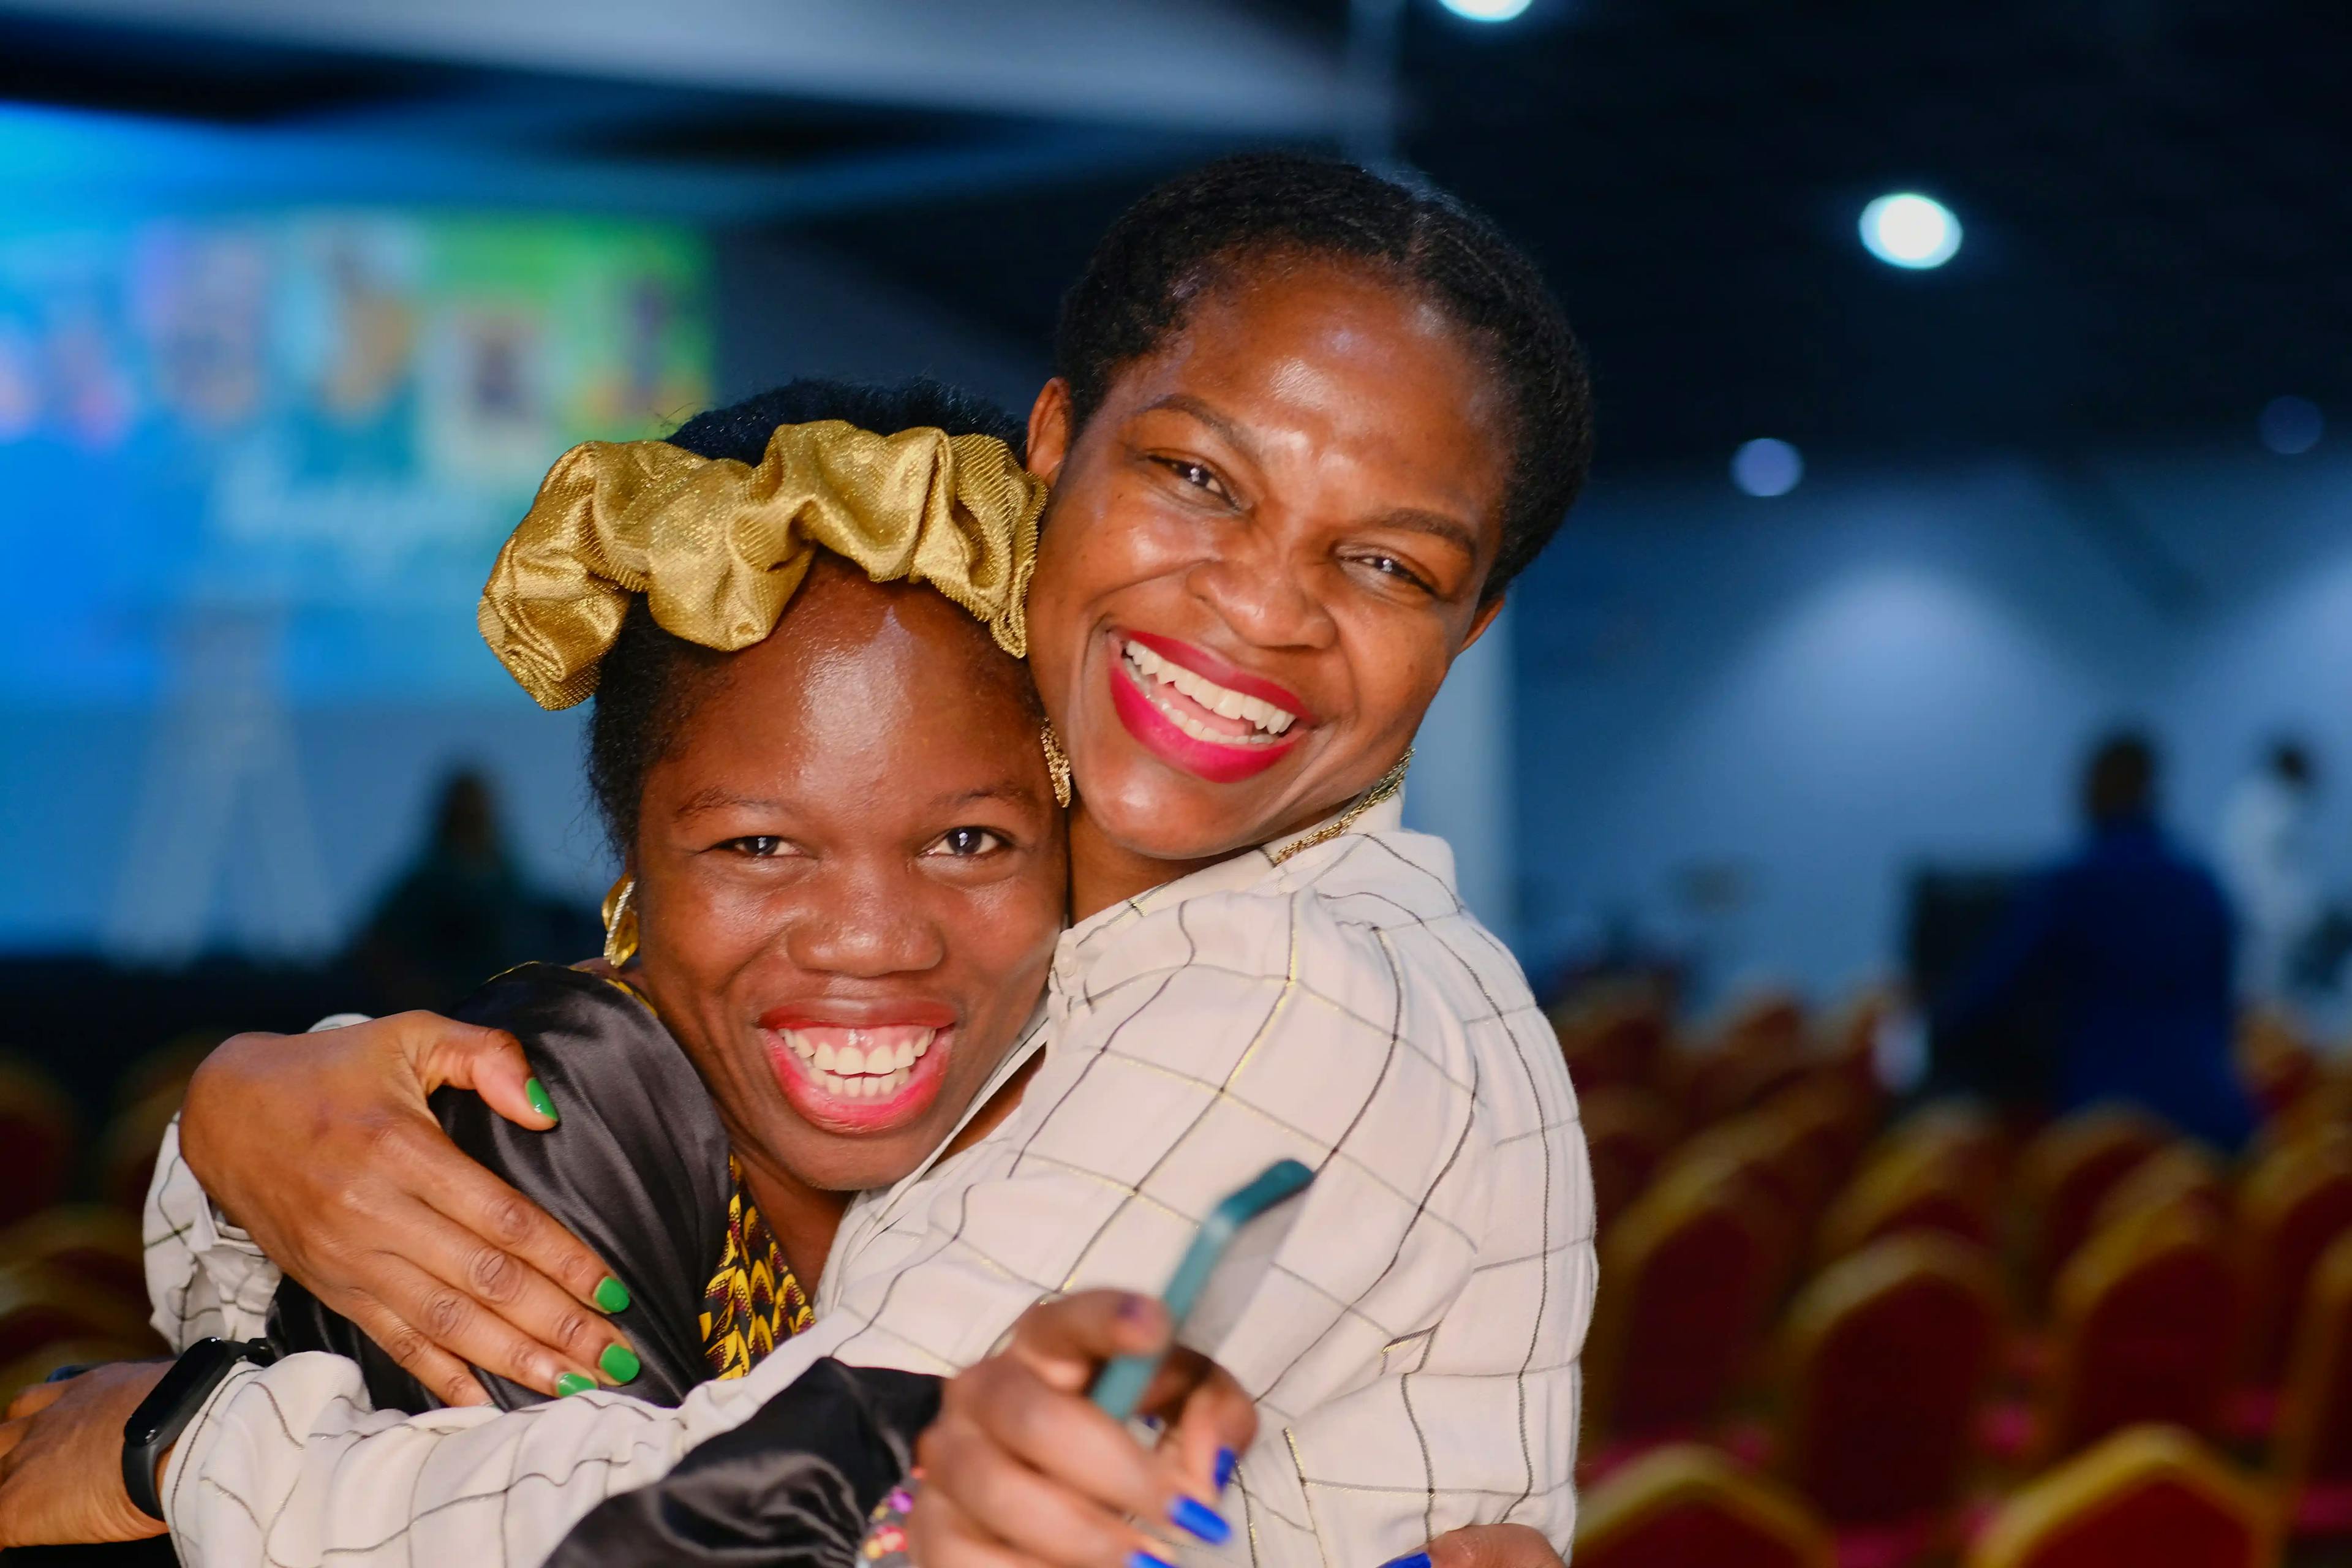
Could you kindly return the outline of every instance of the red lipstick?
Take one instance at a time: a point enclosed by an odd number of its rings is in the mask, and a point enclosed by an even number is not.
[[[1293,750],[1312,720],[1300,698],[1280,684],[1242,670],[1192,645],[1149,633],[1115,633],[1108,638],[1110,697],[1121,723],[1139,744],[1171,766],[1212,783],[1239,783],[1267,770]],[[1252,722],[1225,731],[1238,722],[1168,685],[1169,677],[1145,675],[1127,656],[1129,642],[1161,662],[1236,694],[1271,705],[1291,716],[1291,723],[1280,735],[1271,735]]]

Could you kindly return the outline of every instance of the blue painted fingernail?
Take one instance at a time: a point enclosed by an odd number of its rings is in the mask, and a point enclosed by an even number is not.
[[[1216,1510],[1192,1498],[1179,1496],[1172,1504],[1170,1512],[1171,1521],[1207,1544],[1219,1546],[1231,1536],[1231,1526]]]
[[[1174,1568],[1173,1564],[1144,1550],[1139,1549],[1132,1552],[1128,1560],[1128,1568]]]
[[[1234,1451],[1227,1447],[1220,1447],[1214,1459],[1213,1479],[1216,1489],[1221,1492],[1227,1489],[1237,1467],[1238,1457]]]
[[[1431,1559],[1427,1551],[1420,1551],[1399,1557],[1383,1565],[1382,1568],[1431,1568]]]

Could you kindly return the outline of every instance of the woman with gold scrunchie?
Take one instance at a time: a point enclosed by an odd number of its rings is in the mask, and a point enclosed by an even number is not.
[[[602,973],[530,963],[492,980],[457,1016],[517,1037],[535,1073],[530,1091],[562,1118],[555,1136],[515,1126],[472,1095],[445,1089],[433,1107],[456,1141],[593,1246],[613,1274],[597,1290],[627,1337],[542,1369],[536,1387],[480,1373],[494,1402],[510,1408],[600,1384],[672,1405],[699,1382],[741,1377],[810,1319],[809,1295],[850,1194],[894,1184],[947,1140],[993,1079],[1034,1009],[1063,912],[1063,828],[1034,689],[1017,656],[1041,491],[1013,458],[1003,415],[938,386],[875,389],[800,383],[691,421],[665,442],[588,445],[564,457],[499,557],[478,617],[490,647],[542,707],[596,700],[588,734],[588,784],[627,872],[606,902],[610,938]],[[282,1350],[329,1349],[360,1362],[375,1407],[423,1411],[444,1402],[364,1332],[289,1279],[279,1287],[271,1328]]]

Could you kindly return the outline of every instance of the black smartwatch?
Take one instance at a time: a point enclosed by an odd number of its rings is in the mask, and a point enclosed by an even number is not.
[[[154,1520],[164,1519],[156,1487],[156,1468],[162,1456],[174,1443],[217,1385],[241,1362],[267,1365],[278,1359],[276,1351],[266,1342],[208,1338],[192,1344],[183,1352],[133,1413],[125,1425],[121,1463],[123,1482],[131,1500]]]

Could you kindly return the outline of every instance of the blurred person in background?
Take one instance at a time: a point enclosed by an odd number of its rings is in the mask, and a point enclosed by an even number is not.
[[[593,947],[597,929],[590,917],[533,887],[504,838],[492,784],[480,771],[466,766],[451,772],[441,784],[425,841],[375,908],[353,944],[351,963],[372,983],[383,1011],[449,1007],[489,976],[530,960]]]
[[[2232,791],[2221,826],[2221,868],[2242,927],[2240,982],[2250,999],[2282,999],[2295,986],[2294,962],[2320,916],[2320,897],[2312,873],[2308,828],[2316,788],[2314,763],[2305,744],[2289,737],[2270,745],[2258,766]]]
[[[1960,1033],[2031,998],[2047,1006],[2054,1021],[2057,1059],[2053,1110],[2062,1113],[2103,1100],[2136,1103],[2223,1150],[2235,1149],[2252,1131],[2253,1108],[2234,1068],[2233,921],[2216,876],[2178,847],[2158,821],[2158,756],[2146,736],[2126,731],[2109,736],[2095,747],[2084,776],[2082,800],[2087,832],[2077,850],[2034,877],[1984,954],[1936,1014],[1937,1035]]]

